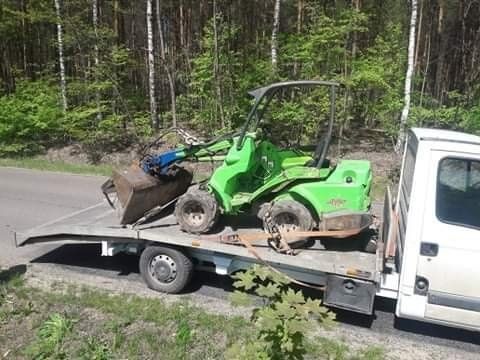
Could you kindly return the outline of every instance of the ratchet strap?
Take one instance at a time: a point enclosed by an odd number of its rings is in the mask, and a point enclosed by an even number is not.
[[[273,235],[269,233],[265,233],[260,232],[256,233],[238,233],[216,236],[213,240],[219,241],[223,243],[235,245],[242,245],[262,264],[274,272],[286,278],[292,283],[312,289],[324,291],[327,286],[319,286],[308,284],[293,278],[272,266],[258,254],[251,242],[257,240],[269,240]],[[346,238],[357,234],[370,226],[372,222],[371,221],[358,228],[342,230],[328,230],[302,231],[282,232],[281,235],[283,241],[288,245],[288,239],[293,240],[297,240],[302,238],[317,237],[327,237]],[[291,255],[296,255],[293,251],[288,254]]]
[[[360,228],[351,229],[345,230],[336,230],[302,231],[282,232],[281,234],[284,239],[292,241],[293,240],[297,240],[303,238],[319,237],[346,238],[357,234],[369,227],[372,223],[369,223],[364,226]],[[254,233],[247,233],[239,234],[239,233],[220,235],[220,242],[229,243],[237,243],[236,239],[241,238],[248,241],[260,240],[264,240],[270,238],[271,234],[263,232],[258,232]]]
[[[292,283],[317,290],[325,291],[326,286],[317,286],[305,283],[301,281],[295,279],[277,269],[272,266],[260,256],[250,242],[241,235],[238,238],[240,242],[244,245],[251,254],[265,266],[274,272],[286,278]]]

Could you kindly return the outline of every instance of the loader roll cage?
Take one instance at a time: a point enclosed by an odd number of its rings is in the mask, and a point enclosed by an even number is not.
[[[244,126],[241,131],[237,147],[239,150],[242,148],[246,134],[253,123],[253,130],[257,129],[264,114],[274,96],[281,90],[286,88],[303,87],[329,86],[329,99],[330,107],[327,131],[318,143],[315,150],[314,157],[314,162],[313,166],[321,168],[327,155],[331,139],[333,128],[333,124],[335,120],[335,108],[336,88],[340,86],[338,82],[327,81],[303,80],[301,81],[289,81],[276,83],[250,91],[249,95],[253,96],[255,100],[254,104],[248,115]],[[258,109],[265,98],[264,106],[259,112]]]

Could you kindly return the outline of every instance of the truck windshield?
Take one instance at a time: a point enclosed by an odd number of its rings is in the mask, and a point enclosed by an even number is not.
[[[480,161],[458,158],[445,158],[440,161],[438,173],[438,179],[436,199],[436,215],[439,220],[448,223],[469,227],[480,228]]]

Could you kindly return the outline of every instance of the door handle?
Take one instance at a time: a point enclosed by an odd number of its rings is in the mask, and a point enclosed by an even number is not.
[[[434,257],[438,255],[438,252],[439,248],[438,244],[434,243],[425,242],[421,242],[420,254],[423,256],[425,256]]]

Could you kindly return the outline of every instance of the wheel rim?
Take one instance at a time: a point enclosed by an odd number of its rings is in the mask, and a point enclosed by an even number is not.
[[[205,220],[206,215],[204,210],[202,206],[197,202],[190,202],[185,205],[184,212],[184,217],[186,221],[187,222],[192,226],[197,227],[203,224]]]
[[[177,273],[177,267],[175,261],[170,257],[166,255],[161,254],[152,258],[149,264],[149,270],[150,274],[153,278],[159,282],[164,283],[169,283],[175,280]]]
[[[279,213],[275,218],[275,222],[281,232],[288,232],[295,231],[299,230],[300,227],[298,218],[294,214],[288,213]]]

